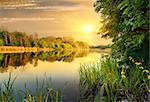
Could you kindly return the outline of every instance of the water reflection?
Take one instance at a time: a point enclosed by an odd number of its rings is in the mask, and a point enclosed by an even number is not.
[[[64,50],[60,51],[55,51],[47,52],[31,53],[26,53],[4,54],[0,54],[0,71],[1,73],[6,72],[7,72],[8,68],[8,66],[13,66],[11,67],[17,68],[19,66],[24,66],[28,63],[29,63],[33,65],[34,65],[34,67],[38,66],[38,60],[50,62],[60,61],[67,62],[71,62],[76,58],[83,57],[87,56],[87,55],[89,52],[89,50],[75,50],[77,51],[69,50]]]

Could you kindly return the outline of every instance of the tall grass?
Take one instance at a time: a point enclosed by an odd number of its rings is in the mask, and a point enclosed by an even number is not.
[[[43,81],[42,85],[39,85],[39,82],[37,78],[36,80],[36,90],[33,94],[31,91],[27,86],[25,83],[25,90],[18,90],[18,89],[14,87],[14,82],[15,84],[16,77],[12,79],[12,77],[10,73],[9,75],[9,79],[2,84],[0,88],[0,102],[62,102],[63,100],[63,92],[58,90],[54,90],[50,84],[51,83],[50,80],[48,80],[47,76]]]
[[[81,67],[79,74],[80,74],[80,85],[79,83],[80,87],[79,85],[80,91],[80,97],[79,101],[83,102],[81,101],[88,102],[92,102],[94,100],[94,96],[95,96],[97,92],[97,88],[100,80],[101,80],[100,75],[100,65],[99,67],[100,62],[95,63],[97,64],[82,64]]]
[[[147,71],[141,70],[141,68],[140,67],[136,65],[128,66],[119,66],[116,60],[112,58],[103,58],[102,60],[98,62],[93,64],[89,64],[81,65],[80,72],[80,100],[88,102],[89,101],[105,102],[115,102],[119,101],[126,100],[133,102],[139,102],[148,101],[149,81],[148,77],[149,75],[148,69]]]

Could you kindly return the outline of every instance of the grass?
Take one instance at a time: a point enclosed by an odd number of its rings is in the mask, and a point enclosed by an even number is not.
[[[14,86],[15,81],[17,77],[16,77],[12,79],[12,77],[10,73],[8,81],[6,81],[1,85],[0,90],[0,102],[62,102],[63,100],[63,92],[58,90],[54,90],[50,84],[50,80],[46,77],[43,81],[42,85],[39,85],[39,82],[37,78],[36,80],[36,92],[32,93],[30,89],[28,88],[27,87],[25,83],[25,90],[17,90]]]
[[[87,64],[81,65],[80,72],[80,100],[84,102],[89,102],[94,101],[99,102],[103,101],[110,102],[116,102],[120,101],[127,100],[130,102],[139,102],[148,101],[149,87],[149,71],[147,70],[141,69],[141,66],[136,65],[128,66],[119,66],[116,60],[112,58],[103,58],[102,60],[96,63],[92,64]]]
[[[80,87],[79,85],[80,91],[80,97],[79,101],[84,102],[92,102],[95,95],[96,95],[97,91],[98,84],[101,79],[100,78],[100,68],[99,64],[100,62],[95,63],[97,64],[85,64],[81,65],[81,68],[79,73],[80,75],[80,85],[79,83]]]

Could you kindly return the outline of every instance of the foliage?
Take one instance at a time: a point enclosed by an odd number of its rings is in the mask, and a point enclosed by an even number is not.
[[[135,65],[130,68],[130,66],[119,66],[117,61],[115,59],[111,58],[105,58],[100,61],[100,62],[92,64],[81,65],[80,74],[80,92],[81,100],[84,101],[94,101],[98,102],[102,101],[111,102],[116,102],[120,101],[125,100],[133,102],[139,102],[148,101],[148,94],[149,88],[148,90],[149,84],[149,76],[150,72],[146,69],[145,69],[135,62]]]
[[[91,49],[104,49],[111,48],[111,46],[109,45],[99,45],[97,46],[90,46]]]
[[[101,14],[102,20],[101,22],[103,25],[100,29],[99,33],[103,35],[103,37],[109,37],[113,39],[112,50],[112,54],[114,57],[120,59],[124,64],[124,62],[128,62],[128,57],[131,56],[140,61],[144,60],[144,64],[148,66],[149,62],[149,22],[150,24],[149,15],[149,1],[147,0],[97,0],[94,5],[96,13],[97,12]]]
[[[86,43],[81,41],[73,41],[75,40],[71,37],[53,37],[49,36],[51,37],[46,37],[38,38],[38,35],[37,34],[31,35],[30,36],[25,33],[21,32],[9,32],[5,30],[1,29],[0,30],[0,46],[16,46],[33,47],[48,48],[52,48],[56,50],[65,49],[88,49],[89,47],[90,46]]]
[[[99,13],[100,13],[102,19],[101,21],[102,25],[98,33],[103,35],[101,36],[104,37],[112,38],[113,43],[111,47],[112,49],[112,53],[111,57],[115,58],[116,60],[109,58],[102,61],[101,66],[101,80],[99,80],[106,93],[106,98],[104,98],[108,101],[128,100],[129,101],[144,101],[148,99],[149,75],[149,65],[149,39],[150,41],[149,34],[149,22],[150,24],[149,15],[149,1],[145,0],[96,0],[95,5],[94,3],[95,11]]]
[[[0,46],[4,46],[4,40],[2,39],[0,39]]]

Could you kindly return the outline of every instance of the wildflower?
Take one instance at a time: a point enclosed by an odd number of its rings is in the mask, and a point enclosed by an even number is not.
[[[122,75],[121,78],[124,79],[127,77],[124,75]]]
[[[148,79],[150,79],[150,75],[149,74]]]
[[[135,60],[133,59],[130,61],[135,62]]]
[[[140,66],[139,69],[144,69],[144,67]]]
[[[143,70],[143,72],[149,73],[149,71],[147,70]]]
[[[124,67],[127,69],[130,67],[127,65]]]
[[[132,60],[133,59],[130,55],[129,58],[129,60]]]
[[[121,74],[122,75],[126,74],[125,73],[122,69]]]
[[[144,62],[143,58],[141,62]]]
[[[142,63],[140,62],[135,62],[136,65],[142,65]]]

